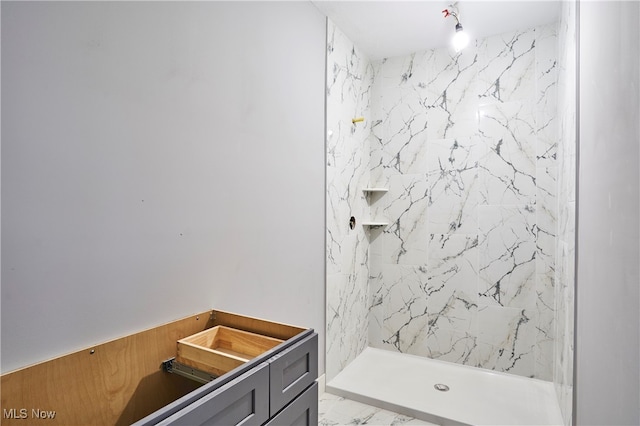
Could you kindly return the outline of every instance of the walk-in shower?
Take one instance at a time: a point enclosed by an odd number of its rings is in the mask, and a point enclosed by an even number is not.
[[[575,182],[575,3],[562,1],[561,14],[555,22],[477,39],[457,54],[448,46],[372,62],[331,21],[328,25],[327,60],[327,387],[330,391],[432,421],[483,424],[569,424],[571,420]],[[490,398],[498,396],[503,408],[497,408]],[[449,386],[447,393],[436,389],[437,383]],[[457,409],[436,411],[449,405]]]

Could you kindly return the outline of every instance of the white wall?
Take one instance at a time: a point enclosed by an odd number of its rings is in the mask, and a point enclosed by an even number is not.
[[[580,137],[578,207],[578,263],[577,290],[575,422],[581,425],[640,425],[639,400],[640,396],[639,303],[639,184],[640,106],[639,102],[640,70],[639,2],[580,2]]]
[[[4,372],[211,308],[222,309],[315,328],[320,334],[320,367],[324,366],[324,138],[325,18],[308,2],[204,2],[2,3],[2,365]]]

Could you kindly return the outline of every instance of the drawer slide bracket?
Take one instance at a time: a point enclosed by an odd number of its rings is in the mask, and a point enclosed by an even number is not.
[[[218,376],[203,371],[183,364],[176,361],[175,358],[171,358],[162,362],[162,370],[168,373],[176,374],[198,382],[205,384],[210,382],[217,378]]]

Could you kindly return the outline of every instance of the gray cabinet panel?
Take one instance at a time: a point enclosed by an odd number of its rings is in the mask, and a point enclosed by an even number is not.
[[[270,415],[273,416],[298,395],[302,392],[315,381],[318,375],[318,338],[316,333],[315,333],[278,354],[269,360],[270,372]]]
[[[278,353],[315,334],[312,329],[308,329],[261,355],[240,366],[228,373],[201,387],[160,409],[135,423],[134,426],[150,426],[155,425],[172,415],[185,408],[199,399],[221,387],[269,359]]]
[[[318,385],[315,381],[314,384],[310,387],[301,395],[285,408],[264,426],[318,426]]]
[[[269,365],[264,363],[249,371],[203,397],[159,423],[161,425],[222,425],[226,426],[230,425],[257,426],[262,424],[269,419]]]

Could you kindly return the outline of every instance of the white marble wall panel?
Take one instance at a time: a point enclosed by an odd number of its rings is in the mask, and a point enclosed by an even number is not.
[[[337,27],[329,22],[328,29],[327,58],[327,244],[326,252],[327,274],[326,294],[327,302],[327,341],[326,372],[329,380],[351,361],[367,346],[368,338],[369,292],[369,242],[367,231],[360,224],[369,214],[362,188],[369,186],[370,140],[370,117],[373,70],[369,61]],[[353,215],[358,223],[354,230],[349,228],[349,219]],[[364,117],[365,122],[354,124],[351,118]]]
[[[556,24],[481,39],[456,55],[447,48],[430,50],[369,64],[350,41],[330,23],[328,59],[327,152],[327,266],[328,378],[340,370],[366,345],[549,380],[556,374],[559,328],[566,329],[567,320],[558,324],[557,297],[568,298],[566,287],[557,286],[558,224],[566,215],[558,210],[558,199],[568,192],[561,187],[569,181],[557,161],[564,147],[557,138],[567,126],[556,112],[559,67]],[[387,219],[390,225],[380,228],[348,230],[348,217],[353,214],[366,218]],[[388,187],[388,193],[363,195],[361,188],[367,186]],[[351,124],[350,117],[365,116],[366,126]],[[364,317],[368,326],[358,330]]]
[[[479,66],[478,73],[479,94],[481,103],[507,102],[533,98],[535,94],[535,30],[526,30],[507,33],[486,38],[478,41]]]
[[[368,317],[359,306],[366,306],[368,302],[368,290],[366,277],[355,275],[332,274],[327,276],[327,359],[326,374],[332,378],[360,353],[367,346],[368,324]]]
[[[382,343],[375,346],[407,353],[418,353],[423,344],[423,340],[426,336],[428,326],[427,305],[428,301],[425,292],[425,288],[427,281],[426,268],[418,266],[404,265],[384,265],[383,270],[383,285],[381,295],[383,302],[383,321]]]
[[[425,287],[428,303],[429,332],[444,329],[461,332],[475,333],[478,302],[478,289],[477,285],[478,267],[478,239],[476,235],[440,234],[432,234],[429,239],[428,268],[428,280]]]
[[[429,233],[477,233],[478,225],[477,221],[478,193],[478,152],[480,145],[477,141],[477,137],[467,137],[452,139],[441,139],[430,141],[425,152],[429,153],[426,160],[428,170],[427,174],[428,192],[428,215],[427,226]]]
[[[381,235],[383,231],[381,228],[374,228],[370,230],[370,260],[369,291],[368,340],[370,346],[381,348],[383,339],[384,305],[385,288],[383,285],[383,265],[384,265],[382,253],[383,248]]]
[[[417,173],[424,172],[424,150],[419,149],[426,144],[427,115],[423,105],[424,92],[420,89],[414,90],[407,88],[383,88],[384,119],[383,123],[384,137],[382,146],[383,156],[383,164],[386,171],[385,175]]]
[[[535,70],[536,74],[536,113],[537,149],[536,155],[537,159],[537,167],[556,166],[558,139],[557,110],[557,92],[558,70],[557,33],[558,25],[554,24],[536,28]]]
[[[390,177],[398,174],[419,173],[424,172],[424,151],[418,148],[426,144],[426,127],[427,123],[426,112],[423,106],[423,89],[413,90],[409,88],[396,88],[382,87],[383,118],[382,122],[383,136],[380,146],[381,173],[379,173],[377,182],[382,185],[388,185]]]
[[[381,76],[381,83],[384,88],[417,88],[424,89],[427,84],[427,76],[425,72],[429,51],[423,51],[400,57],[387,58],[382,61],[383,66]]]
[[[536,176],[537,192],[536,196],[537,256],[536,290],[537,294],[536,308],[538,315],[537,337],[535,350],[536,370],[536,377],[545,380],[553,380],[553,356],[555,337],[555,269],[557,230],[557,187],[558,183],[557,176],[558,125],[557,112],[558,52],[558,23],[536,28],[535,70],[536,74],[536,134],[537,138],[536,153]]]
[[[376,126],[371,144],[371,175],[376,183],[389,188],[375,212],[391,222],[371,244],[376,254],[370,259],[383,265],[371,278],[370,345],[378,347],[549,380],[552,375],[555,303],[554,295],[556,219],[557,121],[555,112],[557,67],[556,25],[488,37],[455,55],[446,47],[377,62],[373,98]]]
[[[572,396],[573,388],[573,366],[574,346],[573,342],[574,330],[574,287],[575,255],[574,244],[558,241],[558,269],[556,291],[556,340],[554,350],[554,381],[565,425],[571,425],[573,400]]]
[[[352,215],[358,218],[362,218],[367,215],[364,201],[365,197],[360,189],[367,185],[368,179],[365,174],[357,173],[358,169],[349,169],[349,166],[342,167],[327,166],[327,216],[331,218],[332,225],[327,227],[327,273],[342,273],[350,270],[353,264],[351,258],[355,252],[355,246],[365,239],[365,234],[359,229],[355,230],[360,234],[359,240],[346,240],[347,236],[354,233],[349,228],[349,219]],[[365,163],[362,155],[354,152],[347,164],[358,165],[362,173]],[[361,245],[361,250],[366,253],[366,245]]]
[[[427,135],[429,139],[442,139],[456,137],[467,137],[476,136],[477,130],[478,82],[477,78],[478,60],[477,47],[473,44],[458,54],[453,54],[450,49],[445,48],[430,50],[426,58],[426,72],[427,80],[425,105],[427,113]]]
[[[534,357],[536,314],[533,310],[514,308],[506,308],[490,306],[480,308],[478,314],[478,365],[482,367],[529,377],[535,377],[535,361]]]
[[[538,318],[536,349],[536,377],[545,380],[553,380],[553,347],[555,340],[555,291],[557,220],[557,168],[553,167],[542,168],[538,166],[537,174],[536,237],[536,291],[537,295],[536,306]]]
[[[515,308],[531,308],[535,306],[536,296],[535,277],[536,265],[535,222],[535,210],[533,206],[482,206],[479,210],[479,244],[480,248],[479,265],[479,286],[480,304],[487,306],[497,306]]]
[[[429,334],[426,341],[426,352],[420,355],[439,360],[473,366],[483,367],[478,360],[478,342],[477,333],[453,330],[451,329],[434,327],[429,330]]]
[[[483,151],[479,163],[480,189],[481,203],[492,205],[535,204],[536,190],[536,151],[535,110],[531,102],[519,101],[514,102],[489,104],[479,107],[479,131],[483,147]]]
[[[536,208],[536,240],[538,248],[538,274],[549,274],[553,275],[555,256],[555,241],[558,233],[557,208],[557,177],[558,171],[556,167],[549,167],[543,168],[539,167],[536,174],[537,178]]]
[[[555,327],[553,361],[553,378],[565,426],[573,423],[572,407],[573,403],[573,347],[574,333],[573,321],[574,315],[575,253],[576,133],[576,77],[577,31],[576,26],[577,14],[575,1],[567,1],[562,4],[561,16],[558,31],[557,129],[559,144],[557,151],[558,172],[557,177],[557,208],[558,236],[556,240],[556,266],[554,294],[555,308],[554,317]]]
[[[372,186],[384,186],[385,167],[383,151],[384,145],[383,146],[385,126],[383,121],[384,115],[383,101],[382,97],[383,89],[382,78],[383,62],[379,61],[372,64],[374,76],[374,83],[371,98],[371,132],[369,137],[370,141],[370,182]]]
[[[383,240],[384,247],[383,258],[386,264],[424,265],[426,261],[427,243],[427,220],[428,188],[425,175],[394,175],[390,177],[389,192],[384,196],[388,206],[384,209],[384,217],[390,219],[390,224],[384,229]]]
[[[413,67],[413,58],[403,58],[410,62],[405,65],[401,63],[396,65],[403,72],[393,73],[401,77],[396,81],[383,79],[383,61],[374,62],[372,66],[374,73],[374,84],[372,92],[370,148],[370,187],[388,187],[389,180],[387,171],[390,162],[385,155],[384,146],[384,134],[386,127],[384,120],[383,86],[403,85],[403,81],[418,78],[411,71]],[[383,322],[384,317],[383,268],[384,245],[383,240],[384,229],[380,227],[369,228],[369,251],[370,255],[369,284],[369,309],[368,338],[370,346],[382,347],[384,338]],[[387,200],[390,196],[384,193],[370,193],[368,201],[370,212],[370,218],[385,219],[385,209],[387,205]],[[401,74],[406,74],[404,79]],[[386,68],[387,72],[391,64]],[[410,155],[407,147],[407,155]]]

